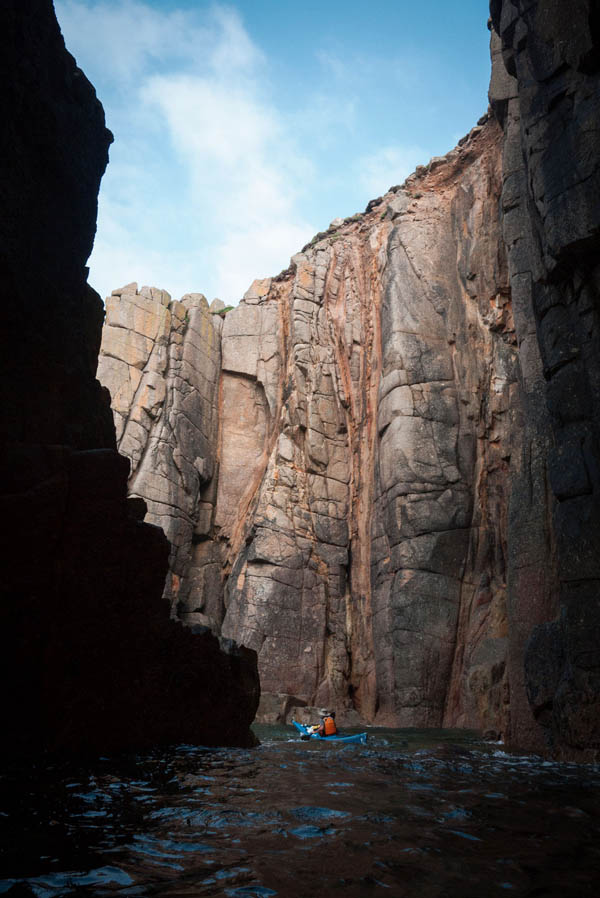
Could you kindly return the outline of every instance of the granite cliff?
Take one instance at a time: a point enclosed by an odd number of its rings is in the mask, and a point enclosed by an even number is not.
[[[516,738],[539,744],[539,728],[558,755],[588,757],[600,748],[600,269],[600,15],[595,0],[492,1],[491,10],[493,25],[491,103],[504,132],[502,206],[503,237],[507,251],[525,402],[521,424],[523,451],[515,466],[509,529],[512,533],[509,587],[511,718]]]
[[[145,503],[127,498],[128,460],[117,453],[109,396],[95,377],[104,311],[99,297],[87,284],[86,262],[94,239],[98,190],[112,138],[93,88],[64,46],[50,0],[6,0],[0,10],[1,196],[0,257],[3,321],[0,382],[2,481],[0,492],[5,530],[0,624],[4,693],[2,754],[19,754],[47,750],[96,752],[184,741],[249,746],[254,740],[249,728],[257,705],[259,687],[254,653],[203,630],[196,633],[171,620],[161,598],[170,548],[161,530],[143,522]]]
[[[275,278],[255,282],[237,307],[222,318],[194,293],[175,303],[162,291],[128,285],[109,297],[98,376],[112,393],[120,450],[132,460],[130,492],[148,502],[150,520],[163,526],[172,545],[168,594],[176,617],[208,626],[258,651],[264,716],[283,714],[289,704],[335,704],[340,717],[393,725],[465,725],[505,732],[508,724],[506,589],[506,514],[512,418],[519,401],[518,360],[497,207],[501,184],[501,132],[495,120],[485,118],[456,149],[371,204],[364,214],[336,222],[292,259],[291,268]]]
[[[112,392],[120,451],[131,459],[130,493],[148,502],[150,520],[164,527],[172,546],[166,591],[174,616],[232,638],[258,651],[264,720],[284,719],[292,706],[334,704],[342,721],[364,720],[384,725],[471,726],[504,734],[513,744],[583,759],[600,747],[597,647],[599,629],[598,272],[598,46],[600,31],[591,3],[491,2],[492,51],[491,110],[448,156],[437,158],[350,219],[337,220],[292,259],[290,267],[275,278],[255,281],[237,308],[218,315],[198,293],[174,303],[164,291],[128,285],[108,299],[99,375]]]

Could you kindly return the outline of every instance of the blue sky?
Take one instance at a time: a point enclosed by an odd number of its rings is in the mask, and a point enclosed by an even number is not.
[[[404,179],[417,165],[448,151],[486,109],[489,72],[487,0],[386,2],[241,0],[231,3],[206,3],[187,0],[54,0],[67,46],[96,88],[115,138],[100,194],[97,238],[90,261],[90,282],[103,295],[131,280],[162,287],[176,298],[190,291],[236,303],[254,278],[277,274],[306,242],[333,219],[362,211],[368,201]]]

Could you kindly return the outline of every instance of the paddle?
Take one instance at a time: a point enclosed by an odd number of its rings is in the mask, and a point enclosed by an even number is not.
[[[305,733],[301,733],[300,737],[302,741],[307,741],[311,738],[310,734]],[[291,723],[296,725],[299,729],[300,724],[299,726],[293,717]]]

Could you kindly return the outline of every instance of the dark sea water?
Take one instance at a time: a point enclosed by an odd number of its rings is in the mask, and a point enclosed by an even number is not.
[[[536,757],[512,755],[463,731],[370,730],[367,746],[296,741],[290,727],[256,727],[262,745],[254,750],[209,749],[187,746],[125,758],[102,758],[84,767],[49,764],[8,769],[2,776],[0,893],[15,896],[220,896],[250,898],[313,896],[324,891],[339,896],[403,896],[469,898],[496,896],[600,896],[600,767],[552,763]]]

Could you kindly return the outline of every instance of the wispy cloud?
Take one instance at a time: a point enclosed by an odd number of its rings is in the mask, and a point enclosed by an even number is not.
[[[264,55],[249,37],[235,9],[217,5],[202,13],[183,11],[161,12],[137,1],[84,3],[80,0],[58,0],[57,11],[69,45],[84,57],[92,51],[115,88],[104,102],[116,139],[101,195],[96,246],[90,261],[91,280],[104,293],[124,280],[156,281],[175,294],[193,290],[220,294],[229,301],[237,301],[254,277],[278,271],[317,228],[300,214],[297,207],[299,184],[308,189],[314,172],[309,159],[291,137],[283,115],[267,97]]]
[[[253,87],[232,87],[213,74],[206,78],[187,76],[161,76],[150,79],[142,92],[144,102],[153,106],[166,124],[175,152],[187,170],[198,210],[209,210],[212,226],[224,236],[213,246],[219,289],[226,298],[239,298],[254,277],[274,273],[286,264],[299,242],[305,242],[316,228],[302,219],[295,207],[299,184],[305,184],[312,176],[312,166],[289,137],[277,112],[262,101]]]
[[[315,32],[307,52],[297,57],[289,46],[257,45],[234,5],[204,3],[160,4],[146,0],[54,0],[67,45],[97,89],[115,138],[100,195],[97,238],[90,262],[90,282],[103,294],[131,280],[163,287],[176,296],[195,290],[236,303],[254,278],[279,272],[295,252],[334,217],[353,214],[436,152],[403,141],[400,128],[410,133],[406,110],[422,102],[417,87],[423,72],[413,52],[370,53],[357,41],[351,49]]]
[[[315,53],[316,57],[324,71],[325,75],[346,83],[353,77],[355,69],[354,65],[350,65],[349,60],[334,50],[330,49],[320,49]]]
[[[250,39],[235,9],[226,5],[213,5],[200,11],[191,9],[159,9],[139,0],[55,0],[57,15],[70,44],[74,41],[78,52],[100,72],[104,81],[130,82],[147,74],[149,67],[202,71],[208,68],[235,76],[240,70],[247,70],[264,62],[263,53]]]

